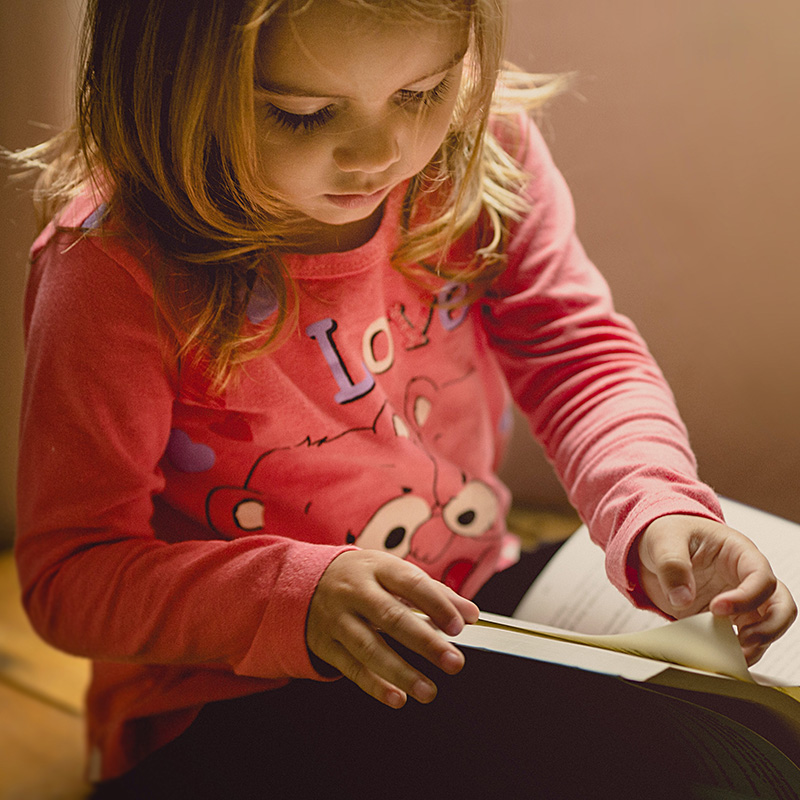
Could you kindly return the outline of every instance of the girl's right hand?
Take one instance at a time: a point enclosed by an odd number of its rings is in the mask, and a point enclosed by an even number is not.
[[[463,654],[450,643],[426,620],[411,609],[416,609],[426,614],[439,629],[452,636],[459,634],[466,623],[476,623],[479,612],[477,606],[426,574],[423,570],[388,553],[369,550],[356,550],[343,553],[333,560],[321,578],[311,603],[307,620],[306,641],[312,653],[338,670],[368,694],[390,707],[399,708],[405,704],[408,694],[423,704],[432,701],[437,691],[434,683],[410,665],[388,645],[381,632],[424,657],[448,674],[456,674],[464,664]]]

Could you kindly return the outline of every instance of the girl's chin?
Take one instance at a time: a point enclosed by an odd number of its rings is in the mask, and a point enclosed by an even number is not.
[[[301,251],[306,253],[341,252],[354,249],[368,242],[379,228],[383,215],[383,204],[379,203],[376,208],[356,209],[344,209],[338,214],[320,214],[308,218],[297,238]]]

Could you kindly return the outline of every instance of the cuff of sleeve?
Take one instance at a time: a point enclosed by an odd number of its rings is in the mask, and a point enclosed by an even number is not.
[[[358,548],[297,543],[285,555],[279,583],[273,590],[260,625],[247,652],[235,667],[235,673],[258,677],[274,677],[278,673],[289,677],[322,680],[332,678],[314,668],[306,643],[306,620],[310,603],[317,585],[328,565],[341,553]]]
[[[637,607],[662,613],[652,602],[644,591],[639,580],[638,557],[635,545],[639,536],[652,522],[661,517],[674,514],[682,514],[702,517],[719,522],[724,522],[723,514],[716,496],[710,491],[706,494],[695,496],[668,494],[653,497],[647,504],[630,515],[609,544],[606,550],[606,570],[610,581]]]

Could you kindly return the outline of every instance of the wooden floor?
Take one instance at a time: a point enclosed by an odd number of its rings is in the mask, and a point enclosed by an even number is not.
[[[10,551],[0,552],[0,800],[80,800],[88,796],[89,787],[83,780],[83,737],[82,698],[89,676],[89,662],[63,654],[42,642],[30,627],[19,601],[19,586]],[[509,527],[520,535],[526,549],[534,548],[540,543],[563,540],[578,527],[578,518],[558,513],[532,512],[516,508],[509,517]]]
[[[0,800],[76,800],[87,796],[89,789],[83,778],[83,741],[82,698],[89,674],[88,662],[62,653],[44,644],[32,630],[19,602],[19,586],[10,552],[5,552],[0,555],[0,709]]]

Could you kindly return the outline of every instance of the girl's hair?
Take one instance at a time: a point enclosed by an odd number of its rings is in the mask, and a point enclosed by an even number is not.
[[[296,294],[293,282],[276,253],[287,250],[291,240],[291,213],[259,183],[254,102],[254,78],[259,32],[277,12],[302,13],[312,0],[87,0],[75,126],[50,142],[19,155],[29,163],[46,163],[34,194],[42,224],[78,193],[93,186],[124,219],[143,220],[167,256],[151,265],[157,303],[179,332],[179,355],[204,359],[213,385],[222,389],[237,365],[277,344],[296,310]],[[401,243],[393,258],[395,267],[415,280],[431,282],[457,278],[481,292],[503,267],[504,221],[524,211],[518,198],[523,176],[487,126],[490,110],[506,117],[537,106],[560,89],[561,77],[525,75],[502,66],[505,0],[337,0],[342,3],[401,20],[467,19],[470,39],[462,87],[447,136],[429,165],[411,181],[403,202]],[[259,280],[277,299],[277,320],[266,329],[246,324],[246,303]],[[482,236],[471,263],[454,264],[443,257],[452,243],[478,221]]]

